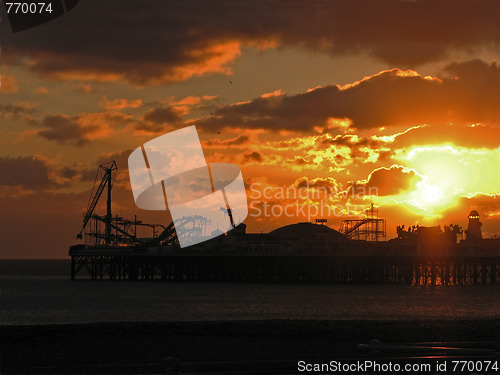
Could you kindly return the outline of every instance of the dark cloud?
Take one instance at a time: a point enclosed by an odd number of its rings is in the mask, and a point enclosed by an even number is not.
[[[320,177],[312,179],[310,179],[307,177],[301,177],[294,182],[291,186],[297,189],[314,189],[325,192],[326,194],[330,195],[330,194],[339,192],[339,185],[335,179],[328,177],[324,178]]]
[[[335,135],[331,137],[319,137],[319,143],[318,148],[323,149],[333,145],[334,146],[343,146],[355,148],[366,147],[374,149],[378,148],[384,144],[382,141],[375,139],[364,137],[360,137],[356,135],[351,135]]]
[[[182,117],[178,109],[168,106],[160,106],[153,108],[144,113],[140,120],[134,123],[134,130],[143,131],[147,133],[163,133],[172,130],[177,125],[181,124],[182,120]]]
[[[96,173],[95,168],[90,168],[86,165],[78,163],[71,166],[64,166],[59,168],[55,168],[56,176],[62,179],[67,181],[66,183],[74,182],[79,181],[94,181]]]
[[[8,157],[0,157],[0,187],[14,187],[18,189],[40,192],[49,191],[56,191],[63,187],[68,187],[77,183],[84,182],[88,182],[90,187],[92,186],[91,182],[95,180],[99,165],[112,161],[116,161],[118,168],[117,182],[122,183],[124,180],[128,185],[128,157],[133,150],[126,150],[113,153],[104,153],[100,155],[93,165],[89,165],[82,163],[75,163],[66,165],[37,156],[26,156],[14,158]],[[9,195],[18,193],[16,189],[0,191],[0,199],[5,192]]]
[[[0,103],[0,119],[4,119],[25,120],[28,124],[33,125],[36,123],[32,115],[35,113],[35,108],[29,106],[12,104],[4,104]]]
[[[37,156],[24,156],[15,158],[5,157],[0,157],[0,169],[2,172],[0,175],[0,186],[9,187],[17,187],[23,189],[38,191],[36,192],[56,190],[62,187],[67,187],[73,183],[83,181],[94,181],[96,170],[80,163],[69,165],[65,165],[59,166],[55,163],[47,159]]]
[[[181,121],[181,117],[179,115],[178,111],[171,107],[156,107],[149,111],[144,114],[144,120],[151,123],[156,124],[175,124]]]
[[[49,167],[45,160],[32,156],[27,156],[23,157],[12,158],[8,157],[0,157],[0,169],[3,173],[0,173],[0,185],[7,186],[19,186],[30,189],[43,189],[55,186],[55,183],[49,178]]]
[[[30,30],[14,34],[7,33],[4,39],[3,56],[8,62],[28,58],[32,62],[31,69],[43,76],[62,79],[74,77],[104,80],[124,80],[141,85],[153,82],[168,83],[207,73],[227,72],[226,66],[238,55],[241,46],[253,45],[262,47],[295,46],[327,52],[334,56],[344,56],[364,52],[393,65],[407,67],[444,58],[452,51],[460,50],[470,54],[479,46],[495,49],[499,42],[500,36],[496,31],[500,4],[494,0],[475,2],[464,0],[453,0],[404,2],[397,0],[377,2],[371,0],[318,2],[290,1],[267,1],[263,2],[184,0],[180,1],[86,0],[65,17]]]
[[[294,159],[295,164],[300,165],[307,165],[309,163],[305,158],[298,156]]]
[[[136,122],[133,127],[136,130],[145,132],[151,134],[155,134],[164,133],[172,130],[168,125],[164,124],[159,124],[143,122]]]
[[[261,162],[263,159],[262,155],[258,152],[254,151],[255,152],[248,152],[243,154],[243,163],[255,162]]]
[[[384,162],[389,160],[393,155],[393,151],[388,150],[386,151],[378,151],[378,159],[376,160]]]
[[[68,165],[62,165],[48,159],[37,156],[26,156],[14,158],[8,157],[0,157],[0,187],[15,187],[39,192],[46,191],[55,191],[60,188],[67,187],[79,182],[93,182],[96,177],[99,165],[107,163],[111,161],[116,161],[118,168],[117,182],[128,181],[128,157],[133,150],[125,150],[113,153],[104,153],[99,156],[93,165],[89,165],[81,163],[75,163]],[[13,194],[16,190],[8,190]]]
[[[279,130],[310,131],[317,126],[326,127],[326,122],[335,112],[335,108],[331,108],[335,99],[338,95],[339,89],[333,86],[329,86],[305,93],[292,96],[285,95],[268,97],[259,97],[249,102],[220,107],[215,111],[214,115],[200,120],[198,123],[201,128],[218,129],[224,127],[235,127]]]
[[[68,144],[78,146],[82,146],[95,139],[108,136],[114,127],[119,126],[125,126],[131,122],[136,123],[128,116],[118,112],[104,112],[100,113],[83,113],[77,116],[69,117],[63,114],[49,115],[43,119],[41,125],[44,128],[38,131],[38,135],[46,139],[56,141],[62,144]]]
[[[54,140],[61,143],[72,142],[76,145],[80,146],[89,141],[85,137],[86,133],[85,131],[76,120],[63,115],[55,115],[53,116],[46,116],[42,123],[45,128],[38,132],[39,136],[49,140]]]
[[[390,169],[384,167],[376,169],[369,175],[366,183],[360,183],[360,182],[352,184],[348,191],[347,195],[350,196],[359,195],[357,196],[370,195],[385,196],[396,195],[415,188],[416,184],[423,179],[413,171],[400,166],[393,165]]]
[[[235,138],[224,140],[219,140],[217,139],[211,140],[204,142],[204,146],[212,147],[217,147],[238,146],[243,145],[249,143],[250,139],[249,136],[245,135],[240,135]]]
[[[269,97],[260,97],[245,103],[219,107],[212,116],[199,120],[199,126],[203,128],[216,129],[223,127],[236,127],[309,132],[317,128],[342,127],[342,124],[334,123],[331,119],[350,120],[352,128],[365,129],[386,126],[407,126],[425,123],[481,123],[498,125],[500,121],[500,112],[496,103],[500,94],[500,67],[495,63],[490,64],[480,61],[472,61],[467,63],[450,65],[445,71],[443,77],[434,79],[420,76],[415,72],[408,72],[397,69],[382,72],[348,87],[326,86],[295,95],[284,95]],[[346,144],[350,141],[346,138],[333,141]]]
[[[77,169],[66,166],[62,168],[61,169],[61,175],[62,177],[70,179],[76,176],[78,172]]]
[[[13,115],[19,115],[27,112],[26,108],[22,106],[9,104],[1,104],[0,102],[0,113],[4,116],[8,114]]]

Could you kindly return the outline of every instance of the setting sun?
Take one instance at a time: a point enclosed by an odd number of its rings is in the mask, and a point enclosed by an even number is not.
[[[499,170],[500,154],[498,150],[464,148],[447,144],[445,145],[421,146],[412,147],[408,150],[398,150],[397,154],[399,159],[405,163],[407,167],[412,168],[421,180],[415,184],[413,189],[393,197],[398,202],[411,202],[412,208],[415,212],[424,213],[424,216],[434,216],[439,217],[441,212],[457,204],[460,197],[465,196],[472,196],[476,194],[489,194],[497,191],[500,184]]]
[[[439,210],[454,204],[454,195],[449,194],[450,192],[447,188],[438,182],[428,179],[418,183],[415,191],[411,194],[412,200],[418,207],[433,215]]]

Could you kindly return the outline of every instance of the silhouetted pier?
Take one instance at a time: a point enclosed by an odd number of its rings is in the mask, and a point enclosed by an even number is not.
[[[455,256],[369,256],[289,255],[212,255],[194,254],[190,255],[172,254],[145,254],[138,251],[113,248],[92,250],[91,252],[74,250],[71,255],[71,279],[86,273],[92,280],[149,280],[207,282],[277,282],[371,284],[440,285],[477,285],[496,284],[500,279],[500,256],[459,255]]]
[[[304,222],[284,226],[267,233],[246,233],[246,224],[235,226],[225,234],[218,230],[207,232],[207,219],[201,216],[186,216],[168,225],[150,224],[111,215],[111,192],[116,163],[114,161],[100,165],[78,238],[85,243],[70,247],[72,281],[86,273],[92,280],[150,280],[208,282],[285,282],[318,283],[434,285],[457,285],[496,284],[499,279],[500,239],[483,239],[477,210],[471,210],[465,240],[457,244],[457,237],[464,231],[457,225],[428,227],[412,226],[405,229],[404,225],[397,227],[398,238],[387,241],[379,241],[386,237],[386,221],[378,217],[378,211],[372,203],[364,218],[343,220],[339,232],[325,225],[328,219],[316,219],[321,225]],[[97,203],[107,186],[106,216],[94,214]],[[188,236],[194,245],[182,249],[175,228],[182,228],[182,236]],[[152,237],[139,237],[138,228],[152,229]],[[228,208],[227,215],[232,215]]]

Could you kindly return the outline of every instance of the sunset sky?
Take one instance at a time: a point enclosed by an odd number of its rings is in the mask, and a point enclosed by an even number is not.
[[[80,229],[98,165],[116,159],[119,169],[114,189],[113,208],[116,215],[169,224],[167,212],[148,212],[135,207],[127,172],[127,160],[131,151],[152,138],[189,125],[196,125],[208,162],[232,162],[241,168],[249,199],[248,232],[266,232],[283,225],[309,219],[299,216],[256,215],[256,209],[267,203],[272,206],[324,204],[341,208],[326,217],[330,226],[338,230],[343,219],[359,217],[372,202],[387,221],[388,239],[396,236],[396,225],[459,225],[466,228],[468,213],[474,208],[480,213],[484,238],[500,234],[500,61],[499,1],[238,1],[82,0],[70,13],[41,26],[13,34],[5,17],[1,28],[0,175],[0,258],[65,258]],[[295,198],[279,196],[279,190],[308,187],[312,196]],[[378,194],[358,194],[375,187]],[[255,198],[266,189],[269,199]],[[319,190],[328,194],[317,199]],[[104,206],[100,205],[97,212],[104,214]]]

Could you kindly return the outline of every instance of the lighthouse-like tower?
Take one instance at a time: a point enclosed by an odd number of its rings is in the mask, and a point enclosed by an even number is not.
[[[469,219],[468,228],[466,231],[466,240],[473,240],[477,241],[482,239],[481,226],[482,225],[480,221],[479,220],[479,214],[476,210],[472,210],[469,215],[468,218]]]

